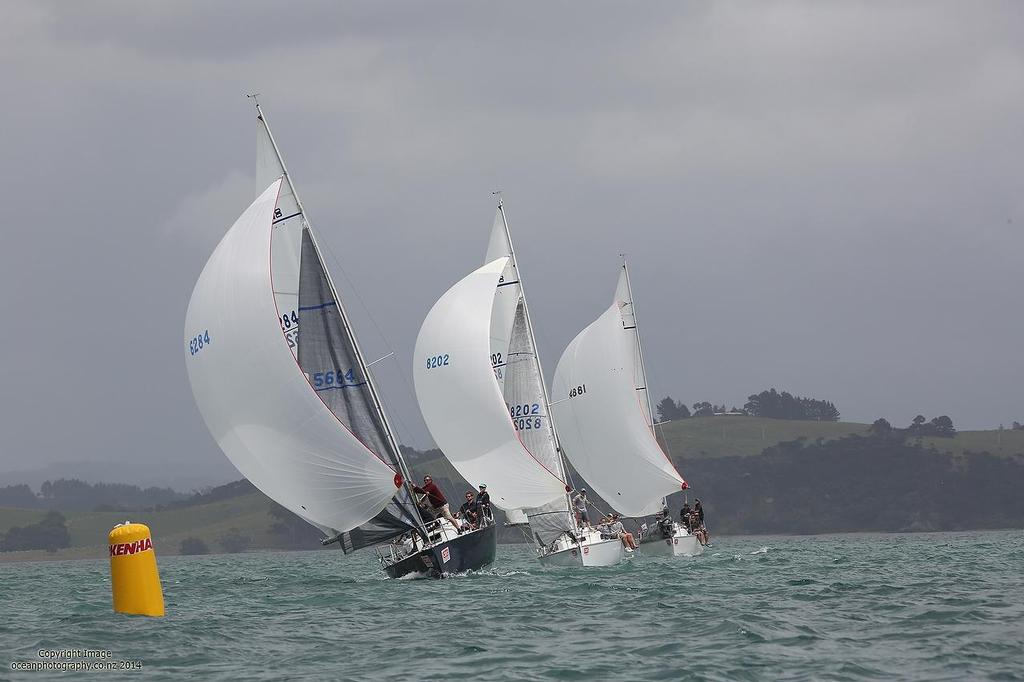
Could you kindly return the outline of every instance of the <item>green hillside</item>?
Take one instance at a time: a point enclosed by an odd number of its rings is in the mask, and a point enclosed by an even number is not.
[[[658,426],[658,436],[673,457],[689,461],[704,458],[755,455],[781,442],[793,441],[803,438],[809,443],[834,440],[853,434],[867,435],[869,425],[855,422],[827,422],[788,420],[742,416],[692,417],[666,423]],[[986,451],[996,454],[1024,456],[1024,431],[961,431],[953,438],[925,437],[920,440],[925,447],[933,447],[939,451],[960,455],[967,451],[977,452]]]
[[[270,529],[275,520],[270,514],[271,501],[260,493],[251,493],[242,496],[201,505],[151,512],[65,512],[72,546],[52,554],[42,550],[26,552],[0,552],[0,562],[42,559],[104,558],[107,546],[106,541],[108,533],[113,526],[126,520],[144,523],[150,527],[158,553],[166,555],[177,554],[180,542],[187,537],[196,537],[204,541],[214,553],[219,551],[218,538],[231,528],[236,528],[252,538],[252,548],[273,548],[280,545],[280,539],[271,533]],[[31,524],[43,518],[45,511],[8,508],[0,508],[0,532],[6,532],[10,527]]]

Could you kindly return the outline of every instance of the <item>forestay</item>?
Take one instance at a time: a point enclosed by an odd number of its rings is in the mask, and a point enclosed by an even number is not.
[[[274,293],[276,272],[270,267],[282,242],[272,226],[283,179],[275,180],[230,228],[207,263],[193,291],[186,317],[186,362],[191,385],[199,410],[216,442],[244,476],[274,500],[323,530],[348,531],[376,517],[391,501],[396,492],[396,471],[344,426],[313,389],[297,365],[284,333]]]
[[[427,315],[416,341],[414,375],[415,390],[424,419],[435,441],[455,468],[471,484],[487,483],[492,503],[505,510],[526,507],[539,507],[564,495],[564,485],[554,470],[543,465],[519,440],[490,362],[491,321],[497,286],[509,260],[501,257],[481,267],[458,282],[441,297]]]
[[[631,300],[623,299],[621,287],[612,305],[570,343],[557,365],[552,385],[553,415],[557,425],[563,452],[598,494],[623,515],[635,517],[653,514],[661,509],[663,497],[680,489],[685,483],[655,439],[647,416],[646,399],[638,388],[644,385],[640,370]]]

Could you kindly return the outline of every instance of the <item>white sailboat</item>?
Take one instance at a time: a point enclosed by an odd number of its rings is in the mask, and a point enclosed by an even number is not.
[[[409,489],[409,474],[341,300],[325,266],[316,239],[258,103],[258,182],[268,184],[221,240],[200,275],[190,300],[185,325],[187,370],[197,406],[216,442],[240,472],[263,492],[326,534],[325,544],[338,541],[345,553],[392,541],[377,553],[385,570],[392,578],[416,571],[436,576],[491,564],[497,547],[494,525],[463,535],[446,522],[422,518]]]
[[[553,412],[566,456],[599,495],[624,516],[637,518],[660,513],[665,506],[664,497],[688,486],[656,439],[639,332],[627,266],[624,258],[613,303],[601,316],[577,335],[565,350],[556,368],[552,388],[556,399]],[[639,542],[642,553],[692,556],[703,552],[703,545],[679,523],[665,518]]]
[[[428,314],[417,338],[414,371],[415,389],[424,419],[436,443],[463,477],[472,483],[487,482],[494,505],[506,511],[512,521],[528,522],[541,562],[548,565],[589,566],[613,565],[623,560],[623,544],[616,538],[602,538],[596,530],[578,527],[570,508],[565,469],[558,447],[528,308],[502,204],[500,199],[485,265],[459,281],[440,298]]]

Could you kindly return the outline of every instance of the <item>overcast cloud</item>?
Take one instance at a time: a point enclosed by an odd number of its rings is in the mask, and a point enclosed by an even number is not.
[[[194,405],[185,372],[183,318],[194,282],[217,241],[254,196],[255,120],[246,92],[258,92],[350,308],[368,356],[397,355],[375,366],[405,443],[431,446],[411,394],[411,352],[420,322],[440,293],[482,261],[495,206],[491,191],[502,188],[548,374],[571,337],[605,308],[614,289],[619,252],[628,251],[654,395],[741,405],[748,394],[771,386],[835,402],[847,420],[908,422],[915,414],[949,414],[959,428],[990,428],[1024,418],[1021,296],[1024,237],[1024,5],[1014,2],[829,3],[801,2],[646,3],[57,3],[5,2],[0,42],[4,78],[2,196],[7,220],[0,260],[1,311],[7,330],[0,365],[0,471],[28,470],[56,462],[125,462],[125,479],[218,483],[238,476],[209,436]]]

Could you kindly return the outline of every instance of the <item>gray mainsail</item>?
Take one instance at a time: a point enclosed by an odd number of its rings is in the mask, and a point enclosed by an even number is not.
[[[521,297],[515,311],[508,348],[503,389],[504,398],[521,442],[539,463],[559,478],[563,478],[561,463],[551,425],[535,350],[526,317],[525,302]],[[523,510],[528,517],[531,531],[543,546],[549,545],[564,533],[575,528],[565,495],[539,508],[528,508]]]
[[[302,234],[298,298],[297,360],[312,388],[342,424],[371,451],[381,457],[398,472],[402,471],[398,453],[394,452],[385,425],[375,404],[370,385],[352,339],[345,325],[317,249],[307,229]],[[401,485],[392,502],[375,517],[361,526],[340,535],[338,539],[345,553],[368,546],[383,543],[419,526],[407,486]]]

